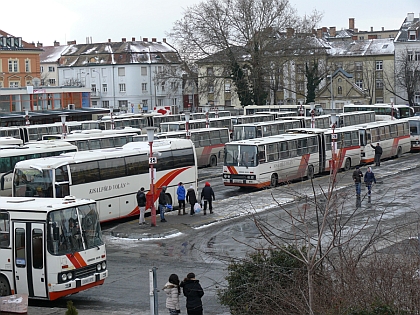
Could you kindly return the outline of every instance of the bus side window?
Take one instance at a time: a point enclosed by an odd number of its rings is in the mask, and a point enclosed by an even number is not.
[[[9,214],[6,212],[1,212],[0,215],[0,247],[8,247],[9,245],[10,239],[9,220]]]

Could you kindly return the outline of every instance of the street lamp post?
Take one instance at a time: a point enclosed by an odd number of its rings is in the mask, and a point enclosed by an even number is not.
[[[337,149],[336,145],[337,135],[335,132],[337,117],[335,113],[331,113],[331,126],[332,130],[331,141],[332,157],[331,166],[331,173],[333,177],[333,181],[335,182],[335,176],[337,169],[337,164],[336,166],[337,160],[337,158],[336,153]]]
[[[156,217],[155,198],[154,177],[155,176],[154,169],[154,164],[156,164],[157,160],[153,155],[153,150],[154,130],[156,130],[152,127],[148,127],[146,128],[147,132],[147,135],[150,149],[149,154],[149,163],[150,181],[151,203],[151,226],[154,227],[156,226]]]
[[[63,139],[65,139],[67,134],[66,125],[66,115],[60,115],[62,126],[62,131]]]
[[[191,135],[191,133],[189,129],[189,125],[190,113],[189,111],[185,111],[185,115],[186,127],[186,138],[189,139],[190,139]]]
[[[209,128],[209,111],[210,107],[209,105],[205,105],[204,108],[206,115],[206,128]]]
[[[330,77],[331,81],[331,108],[334,113],[335,111],[334,97],[333,86],[333,76],[331,73]]]

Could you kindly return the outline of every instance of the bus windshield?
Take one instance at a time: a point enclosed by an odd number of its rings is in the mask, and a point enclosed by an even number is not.
[[[47,240],[48,251],[53,255],[60,255],[72,253],[97,247],[104,244],[103,243],[99,219],[95,203],[83,205],[50,212],[47,218],[48,227]]]
[[[26,169],[17,169],[14,174],[13,188],[14,192],[14,196],[21,197],[53,197],[53,181],[52,170],[40,170],[33,168]]]
[[[257,156],[257,150],[255,146],[230,144],[226,144],[225,155],[225,166],[236,166],[255,167],[257,164],[256,154]]]

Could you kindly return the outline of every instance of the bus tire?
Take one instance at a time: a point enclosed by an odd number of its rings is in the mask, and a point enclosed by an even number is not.
[[[4,276],[0,275],[0,296],[6,296],[11,295],[10,285],[9,285],[8,281]]]
[[[399,158],[402,156],[402,149],[400,145],[397,149],[397,153],[396,157]]]
[[[210,158],[210,167],[218,166],[217,165],[217,157],[214,155],[213,154]]]
[[[277,174],[272,174],[271,177],[270,183],[270,187],[276,187],[278,182],[278,178]]]
[[[308,179],[313,179],[314,177],[314,169],[313,165],[309,165],[308,167],[307,174]]]
[[[349,158],[347,158],[344,165],[344,170],[346,171],[350,170],[351,166],[351,159]]]

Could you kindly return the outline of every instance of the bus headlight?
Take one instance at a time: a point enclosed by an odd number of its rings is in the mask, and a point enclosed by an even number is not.
[[[102,268],[100,263],[99,265],[98,263],[97,267],[97,271],[101,271],[101,267]]]
[[[71,280],[73,277],[72,273],[70,271],[68,274],[67,272],[67,276],[66,274],[68,280]]]
[[[104,260],[102,263],[102,269],[105,270],[106,270],[106,263]]]
[[[63,282],[67,281],[67,276],[64,272],[61,276],[61,278]]]
[[[228,179],[230,178],[230,175],[228,174],[223,174],[223,178]]]

